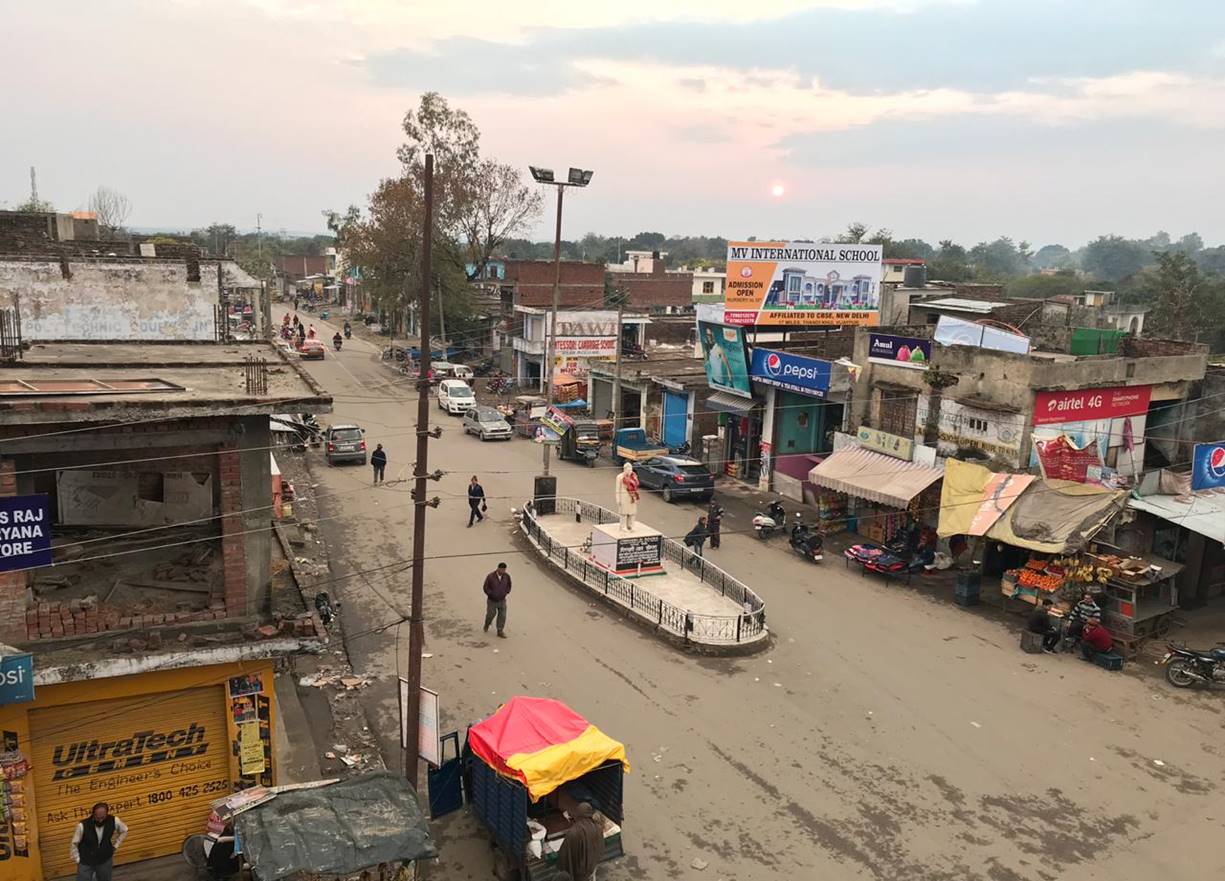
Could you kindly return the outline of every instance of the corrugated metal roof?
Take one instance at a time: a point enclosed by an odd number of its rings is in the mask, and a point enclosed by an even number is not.
[[[944,298],[936,300],[931,300],[913,303],[910,305],[941,308],[953,311],[959,311],[980,314],[989,314],[996,309],[1010,304],[991,301],[977,300],[962,298]]]

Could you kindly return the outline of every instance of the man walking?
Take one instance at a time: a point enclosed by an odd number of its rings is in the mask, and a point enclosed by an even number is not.
[[[90,816],[78,823],[74,831],[70,847],[71,858],[77,866],[76,881],[112,881],[113,856],[128,834],[128,828],[120,819],[109,814],[109,805],[103,801],[94,805]]]
[[[484,633],[488,631],[496,616],[497,624],[497,637],[506,638],[504,632],[507,614],[507,597],[511,590],[511,578],[507,571],[507,566],[506,562],[500,562],[495,570],[487,575],[482,588],[487,599],[487,609],[484,624]]]
[[[708,536],[708,519],[704,516],[699,518],[697,524],[686,535],[684,539],[684,544],[690,548],[697,558],[701,558],[703,546]]]
[[[385,469],[387,462],[387,456],[381,444],[378,444],[370,457],[370,462],[373,469],[373,484],[377,485],[383,482]]]
[[[716,499],[712,497],[709,503],[707,517],[707,530],[710,542],[710,546],[712,550],[720,548],[720,537],[721,521],[725,511],[723,507]]]
[[[468,501],[470,508],[470,514],[468,528],[472,527],[474,521],[481,521],[485,519],[482,510],[487,510],[487,505],[483,488],[479,483],[477,477],[473,475],[468,488]]]

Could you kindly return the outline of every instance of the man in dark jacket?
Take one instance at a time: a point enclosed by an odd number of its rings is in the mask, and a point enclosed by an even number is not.
[[[684,544],[689,547],[697,557],[701,558],[703,546],[708,536],[708,522],[706,517],[700,517],[694,528],[687,533],[684,539]]]
[[[488,574],[484,582],[483,589],[487,599],[487,610],[483,629],[487,633],[496,616],[497,622],[497,637],[506,638],[504,632],[507,614],[507,597],[511,590],[511,579],[507,571],[507,566],[506,562],[500,562],[495,571]]]
[[[370,461],[373,471],[373,481],[375,485],[383,482],[385,469],[387,462],[387,455],[383,449],[382,445],[378,444],[370,457]]]
[[[557,859],[558,868],[569,873],[576,881],[590,881],[594,876],[596,868],[603,858],[605,844],[602,830],[593,819],[594,812],[590,803],[582,802],[576,809],[572,824],[565,834]]]
[[[129,829],[120,819],[109,814],[109,807],[104,801],[94,805],[91,815],[76,825],[70,847],[70,853],[73,860],[78,865],[76,877],[77,881],[111,881],[114,854],[127,835]]]
[[[1060,630],[1057,622],[1052,621],[1049,613],[1053,604],[1052,600],[1045,596],[1030,615],[1027,624],[1027,629],[1031,632],[1043,636],[1043,650],[1048,653],[1053,653],[1060,639]]]
[[[468,501],[470,508],[470,515],[468,525],[469,529],[475,521],[483,521],[484,517],[481,509],[487,507],[485,500],[485,494],[483,488],[479,483],[477,477],[473,476],[470,481],[468,489]]]
[[[720,537],[721,521],[725,511],[723,507],[713,496],[709,503],[707,515],[707,529],[710,541],[711,550],[720,548]]]

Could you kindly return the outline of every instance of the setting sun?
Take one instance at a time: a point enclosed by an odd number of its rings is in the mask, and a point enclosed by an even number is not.
[[[784,185],[780,183],[776,183],[771,187],[771,192],[774,197],[782,197],[785,193],[785,189]]]

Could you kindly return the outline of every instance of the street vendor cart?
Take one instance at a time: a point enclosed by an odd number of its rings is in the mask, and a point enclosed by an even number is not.
[[[468,797],[475,813],[488,830],[497,851],[495,872],[501,878],[517,878],[521,881],[546,881],[556,876],[558,851],[579,805],[587,802],[598,814],[604,837],[603,862],[622,856],[623,776],[629,769],[624,745],[612,739],[561,702],[550,699],[515,696],[488,718],[469,729],[465,758]]]

